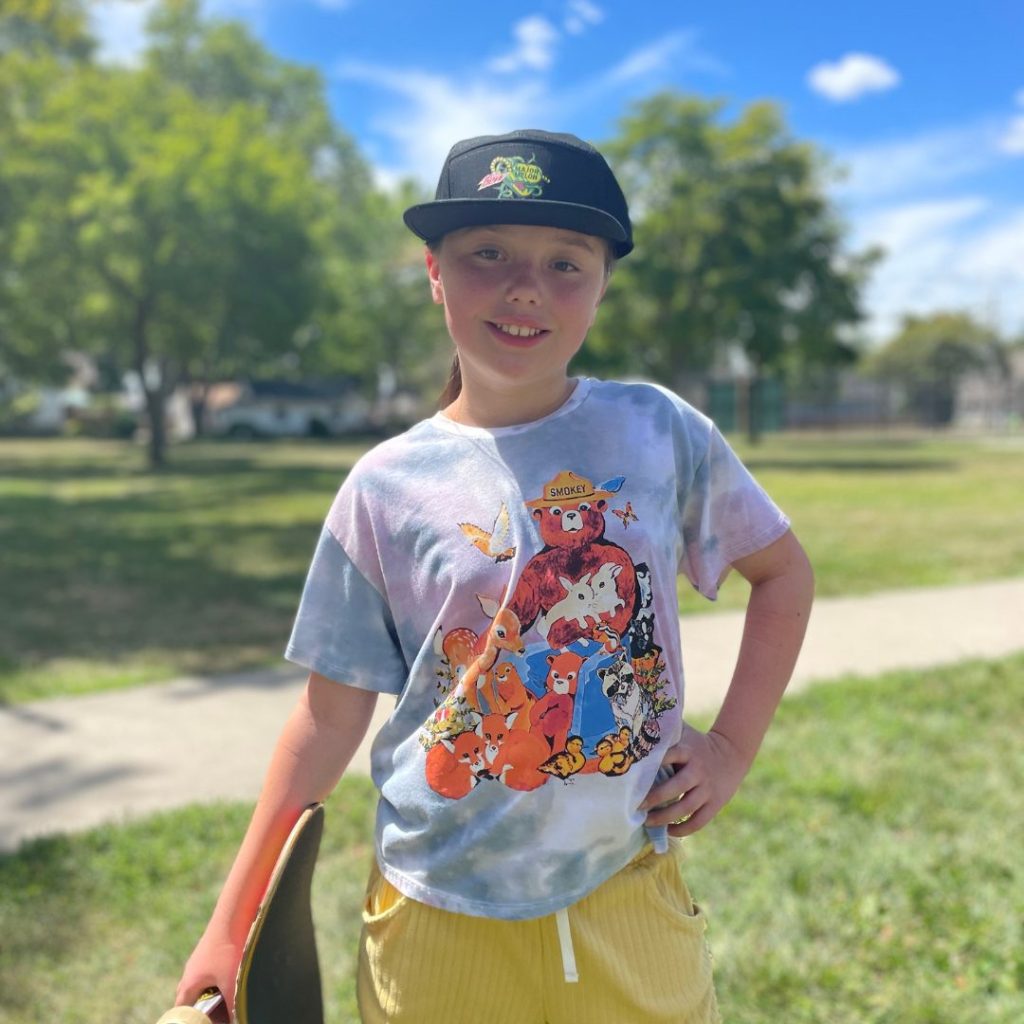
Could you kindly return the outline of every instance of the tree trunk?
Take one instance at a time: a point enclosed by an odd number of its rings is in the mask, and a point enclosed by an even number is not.
[[[149,426],[148,455],[149,467],[154,470],[161,469],[166,463],[165,394],[165,375],[162,371],[156,387],[152,389],[147,379],[147,371],[150,360],[147,335],[150,301],[147,296],[136,304],[132,327],[132,337],[135,367],[143,389]]]
[[[763,434],[764,411],[762,378],[760,369],[755,367],[751,376],[745,380],[744,385],[747,390],[747,437],[750,444],[755,445],[759,443]]]
[[[157,471],[166,465],[166,442],[165,409],[162,381],[156,390],[144,386],[145,397],[150,429],[148,444],[149,467]]]
[[[189,407],[192,423],[194,438],[201,438],[205,436],[207,402],[210,388],[208,381],[193,381],[189,389]]]

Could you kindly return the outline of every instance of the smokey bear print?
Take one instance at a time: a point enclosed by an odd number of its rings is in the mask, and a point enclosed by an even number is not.
[[[635,563],[627,549],[607,535],[611,523],[625,542],[628,522],[638,522],[643,513],[631,501],[628,519],[610,506],[620,502],[625,477],[614,477],[599,485],[570,470],[560,471],[543,486],[541,496],[524,502],[541,545],[516,579],[509,580],[502,595],[476,597],[485,620],[444,625],[436,637],[438,689],[434,713],[421,730],[420,741],[427,752],[426,777],[434,791],[453,800],[468,797],[483,784],[530,790],[545,784],[571,784],[579,774],[621,775],[653,751],[659,736],[658,718],[675,704],[655,634],[651,572],[646,562]],[[485,546],[472,539],[486,530],[460,522],[461,531],[486,555]]]

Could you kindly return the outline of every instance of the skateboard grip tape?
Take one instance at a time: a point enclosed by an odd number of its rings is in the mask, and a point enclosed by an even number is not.
[[[280,855],[248,938],[237,978],[235,1013],[240,1024],[324,1024],[321,980],[310,899],[313,873],[323,831],[323,805],[319,804],[306,809],[293,829]]]

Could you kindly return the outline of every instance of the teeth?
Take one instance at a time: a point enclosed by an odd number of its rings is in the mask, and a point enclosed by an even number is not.
[[[543,332],[539,329],[531,328],[508,324],[501,324],[499,323],[494,325],[504,333],[517,337],[533,337]]]

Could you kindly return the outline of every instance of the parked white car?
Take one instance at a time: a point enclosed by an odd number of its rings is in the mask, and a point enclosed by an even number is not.
[[[221,385],[211,394],[207,412],[207,425],[210,433],[240,437],[316,437],[333,436],[367,429],[370,424],[371,403],[351,386],[324,384],[306,384],[281,381],[264,381],[245,384]]]

